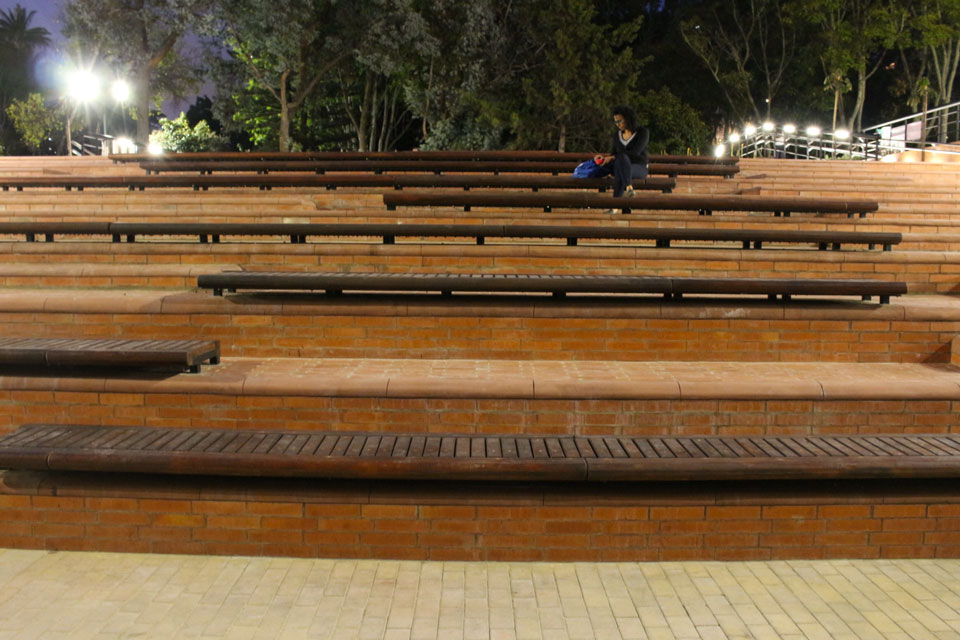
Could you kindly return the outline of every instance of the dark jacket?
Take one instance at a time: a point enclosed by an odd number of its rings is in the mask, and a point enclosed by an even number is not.
[[[641,126],[636,130],[635,135],[628,145],[624,146],[620,141],[620,134],[618,130],[614,135],[610,153],[615,156],[625,153],[630,159],[631,164],[640,164],[646,166],[648,163],[647,146],[649,141],[649,132],[647,128]]]

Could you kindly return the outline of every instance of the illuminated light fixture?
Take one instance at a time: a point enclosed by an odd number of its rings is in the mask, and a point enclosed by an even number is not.
[[[794,124],[784,124],[783,127],[783,131],[785,134],[792,135],[796,133],[797,129]]]
[[[850,132],[846,129],[837,129],[834,133],[834,137],[838,139],[848,139],[850,136]]]
[[[116,138],[112,143],[113,149],[113,153],[123,154],[136,153],[137,147],[135,143],[128,138]]]
[[[773,131],[775,127],[774,123],[767,121],[762,124],[762,128],[764,132],[769,132]]]
[[[99,80],[92,72],[84,70],[76,70],[69,74],[67,80],[67,95],[74,101],[78,103],[85,103],[94,100],[99,95]]]
[[[122,79],[118,79],[113,82],[111,86],[111,92],[112,96],[117,102],[124,103],[130,98],[130,87],[128,83]]]
[[[736,143],[740,141],[740,134],[736,132],[732,132],[734,133],[731,133],[728,139],[730,143],[736,144]]]
[[[744,135],[745,137],[749,137],[755,134],[757,130],[755,126],[747,124],[744,128]]]
[[[149,154],[156,155],[163,155],[164,150],[161,144],[154,142],[150,142],[147,149]]]
[[[811,125],[806,128],[806,135],[812,137],[816,137],[820,136],[822,132],[820,128],[814,125]]]
[[[717,144],[714,149],[714,153],[715,157],[723,157],[726,153],[726,145],[722,144]]]

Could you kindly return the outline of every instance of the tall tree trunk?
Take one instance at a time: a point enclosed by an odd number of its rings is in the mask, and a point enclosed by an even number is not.
[[[145,148],[149,142],[150,128],[150,99],[149,82],[150,70],[146,66],[136,71],[134,82],[134,96],[137,122],[136,137],[136,144]]]
[[[566,142],[567,129],[565,123],[561,123],[558,144],[558,152],[565,152]]]
[[[280,118],[279,141],[279,151],[284,152],[290,151],[291,143],[290,135],[291,115],[291,106],[287,97],[287,80],[288,72],[285,71],[281,76],[280,83],[280,105],[281,109]]]
[[[430,116],[430,92],[432,89],[433,71],[434,63],[431,59],[428,75],[427,89],[423,114],[422,119],[422,135],[423,139],[426,139],[428,135],[428,123]]]
[[[369,72],[365,74],[364,93],[363,100],[361,104],[360,119],[358,127],[357,125],[358,151],[368,151],[369,147],[368,134],[371,102],[372,84],[372,76]]]
[[[373,151],[376,144],[378,123],[379,99],[379,78],[374,75],[373,82],[373,94],[370,101],[369,108],[370,118],[368,142],[369,146],[369,150]]]

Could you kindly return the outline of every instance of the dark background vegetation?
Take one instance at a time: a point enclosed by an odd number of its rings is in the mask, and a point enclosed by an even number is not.
[[[0,9],[0,154],[64,153],[64,125],[69,115],[75,130],[124,132],[142,144],[157,125],[157,108],[166,100],[203,94],[180,120],[174,112],[163,125],[163,144],[178,149],[202,147],[296,149],[524,148],[599,151],[606,147],[611,128],[609,108],[615,104],[633,105],[651,131],[653,152],[704,153],[725,132],[767,119],[854,129],[952,101],[960,50],[960,0],[351,0],[63,0],[60,4],[61,34],[40,27],[30,6]],[[61,87],[38,76],[35,61],[55,42],[63,42],[63,63],[127,79],[134,89],[128,104],[72,105]]]

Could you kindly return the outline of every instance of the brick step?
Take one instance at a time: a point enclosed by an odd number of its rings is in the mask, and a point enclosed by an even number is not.
[[[172,292],[159,290],[43,289],[25,288],[0,291],[0,324],[4,337],[88,337],[176,339],[220,339],[224,356],[337,358],[344,357],[431,358],[480,358],[500,360],[565,359],[569,360],[782,362],[795,361],[924,363],[950,363],[952,342],[960,330],[959,302],[949,296],[903,296],[884,306],[856,301],[798,299],[786,304],[757,299],[692,298],[668,302],[657,296],[631,299],[613,297],[456,295],[278,294],[213,296],[205,292]]]
[[[390,245],[367,242],[290,244],[277,242],[235,242],[212,244],[169,242],[57,242],[51,243],[0,243],[0,285],[19,287],[133,287],[194,289],[198,275],[229,270],[390,272],[395,273],[530,273],[564,275],[649,275],[683,277],[825,278],[830,279],[870,278],[905,282],[910,293],[950,293],[960,286],[960,252],[903,250],[898,247],[889,252],[861,250],[821,251],[810,248],[743,249],[734,244],[706,246],[693,243],[662,249],[646,246],[612,246],[586,242],[574,248],[561,244],[469,243],[401,243]]]
[[[177,478],[112,474],[6,472],[0,478],[0,540],[5,548],[310,558],[359,558],[452,561],[503,561],[596,562],[774,560],[826,558],[952,558],[958,555],[956,519],[960,511],[953,480],[682,483],[610,483],[591,489],[569,485],[499,483],[485,487],[472,483]]]
[[[0,434],[27,423],[80,423],[94,425],[145,425],[164,428],[276,429],[408,433],[526,434],[643,436],[658,435],[826,435],[894,433],[956,433],[956,413],[960,408],[960,373],[953,367],[924,364],[649,362],[542,360],[267,358],[223,357],[221,363],[193,374],[141,376],[86,372],[75,376],[5,372],[0,378]]]

